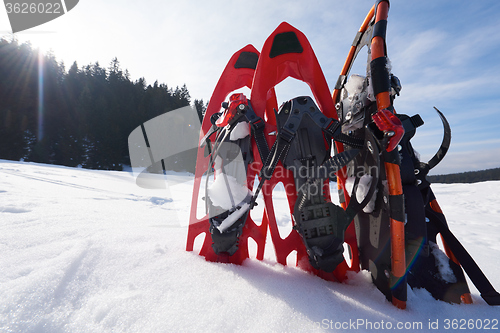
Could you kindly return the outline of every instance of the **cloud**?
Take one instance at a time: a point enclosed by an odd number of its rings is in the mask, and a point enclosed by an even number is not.
[[[430,54],[439,53],[443,43],[448,37],[447,33],[438,29],[430,29],[424,31],[413,33],[404,32],[394,37],[392,41],[390,39],[388,42],[390,52],[389,56],[398,68],[398,71],[407,72],[412,72],[419,71],[423,65],[428,65],[429,57]],[[435,55],[430,59],[436,59]]]

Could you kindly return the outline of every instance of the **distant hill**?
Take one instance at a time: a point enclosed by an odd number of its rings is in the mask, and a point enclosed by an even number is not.
[[[493,180],[500,180],[500,168],[490,169],[484,170],[459,173],[443,175],[428,176],[428,180],[432,183],[473,183],[486,181]]]

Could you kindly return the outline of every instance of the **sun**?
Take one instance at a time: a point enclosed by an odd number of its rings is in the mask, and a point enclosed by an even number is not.
[[[43,54],[56,53],[58,48],[60,47],[60,39],[58,42],[57,33],[52,32],[39,31],[41,32],[35,32],[17,33],[16,37],[20,43],[29,43],[34,50],[38,50]]]

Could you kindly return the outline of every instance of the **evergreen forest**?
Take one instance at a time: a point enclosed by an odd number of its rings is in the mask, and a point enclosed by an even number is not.
[[[429,181],[432,183],[473,183],[494,180],[500,180],[500,168],[494,168],[492,169],[466,172],[442,175],[438,175],[428,176]]]
[[[58,62],[53,54],[43,54],[26,43],[20,44],[15,39],[11,41],[0,39],[0,159],[30,161],[75,167],[79,166],[92,169],[122,170],[125,165],[130,165],[128,146],[128,135],[144,122],[164,113],[191,104],[191,97],[186,86],[172,88],[158,81],[149,86],[143,77],[132,82],[129,72],[121,68],[117,58],[112,59],[106,68],[97,63],[79,67],[75,61],[67,70],[63,62]],[[206,106],[203,101],[194,99],[193,103],[201,118]]]

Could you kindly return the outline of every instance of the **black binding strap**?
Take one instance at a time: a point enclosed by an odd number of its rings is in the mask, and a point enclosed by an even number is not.
[[[354,148],[359,149],[363,148],[364,144],[364,139],[350,136],[341,132],[341,125],[338,121],[333,119],[329,119],[330,121],[326,126],[323,124],[318,124],[326,134],[327,134],[336,141],[350,146]]]
[[[339,133],[334,136],[334,140],[350,146],[354,148],[358,148],[358,149],[363,147],[363,141],[362,139],[347,135],[343,133]]]
[[[294,132],[286,131],[280,131],[276,140],[268,155],[268,157],[265,161],[265,163],[263,159],[263,166],[259,175],[260,181],[256,190],[250,202],[250,210],[254,207],[258,196],[265,182],[271,178],[278,163],[288,152],[290,148],[290,144],[295,134]]]
[[[420,115],[417,114],[411,117],[405,118],[401,121],[405,131],[405,133],[413,132],[415,129],[423,125],[425,123],[424,122],[420,116]]]
[[[268,157],[270,152],[269,147],[265,138],[265,134],[264,130],[265,128],[265,124],[264,120],[255,114],[251,105],[249,100],[248,106],[245,111],[245,115],[251,126],[253,136],[255,140],[258,151],[262,161],[264,164]]]
[[[363,149],[365,155],[363,159],[365,161],[369,158],[373,158],[373,165],[375,165],[375,169],[370,176],[372,176],[371,184],[369,189],[363,200],[360,202],[358,202],[356,194],[358,185],[360,178],[356,176],[356,178],[351,195],[350,201],[346,209],[346,213],[349,217],[349,223],[353,220],[356,215],[367,205],[372,198],[377,186],[379,177],[378,173],[380,169],[379,147],[377,141],[373,135],[370,129],[366,128],[365,132],[366,136],[366,140],[365,145]]]
[[[370,155],[373,159],[376,171],[371,174],[372,178],[371,184],[369,189],[363,200],[359,202],[356,195],[358,185],[359,185],[360,178],[356,177],[349,204],[345,211],[344,223],[346,223],[346,227],[354,218],[368,203],[372,198],[378,183],[378,173],[380,162],[378,145],[370,130],[366,129],[367,139],[365,147],[361,150],[354,149],[345,151],[332,157],[328,160],[314,173],[315,177],[309,178],[307,182],[298,190],[299,194],[299,198],[296,200],[300,200],[298,207],[299,211],[302,210],[307,199],[307,193],[308,189],[315,181],[327,179],[331,172],[336,172],[353,160],[360,152],[364,152],[365,156],[362,160],[366,160]]]

